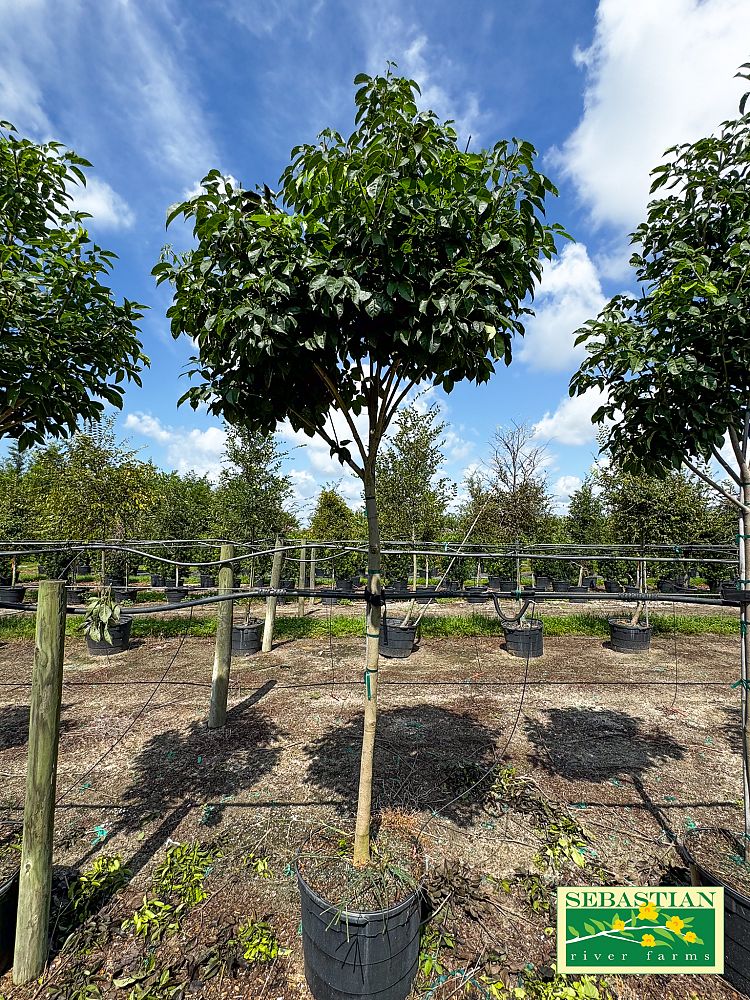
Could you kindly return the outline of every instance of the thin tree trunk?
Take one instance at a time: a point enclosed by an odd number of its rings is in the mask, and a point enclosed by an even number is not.
[[[418,558],[416,552],[416,545],[415,532],[412,531],[413,562],[412,581],[413,590],[416,592],[418,575]]]
[[[373,465],[365,469],[364,484],[368,531],[368,584],[370,592],[375,599],[367,603],[364,724],[354,845],[354,863],[358,868],[366,865],[370,859],[370,832],[372,793],[373,761],[377,721],[379,642],[381,619],[380,595],[382,591],[381,583],[380,532],[375,490],[374,459]]]
[[[748,605],[743,603],[740,609],[742,704],[743,790],[744,818],[744,829],[746,840],[750,832],[750,680],[748,676],[748,667],[750,663],[750,636],[748,632]],[[739,542],[741,589],[750,590],[747,577],[750,570],[750,513],[743,511],[740,521]],[[741,468],[742,495],[744,504],[750,504],[750,468],[744,461]]]

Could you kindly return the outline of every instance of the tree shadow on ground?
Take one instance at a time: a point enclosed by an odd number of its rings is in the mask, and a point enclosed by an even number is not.
[[[666,733],[646,729],[641,719],[616,710],[589,708],[554,708],[546,711],[547,720],[528,719],[525,724],[526,735],[535,748],[532,757],[533,762],[548,772],[572,781],[580,780],[599,783],[622,777],[640,778],[646,771],[668,760],[682,760],[686,750]]]
[[[719,727],[719,732],[731,750],[736,753],[742,753],[742,734],[741,711],[740,706],[725,706],[720,709],[725,717],[724,721]]]
[[[28,741],[30,710],[29,705],[16,705],[0,708],[0,751],[9,750],[26,746]],[[61,717],[60,726],[61,735],[80,727],[81,724]],[[61,714],[65,711],[67,705],[62,705]]]
[[[282,751],[280,741],[286,734],[255,705],[275,682],[270,682],[227,713],[226,726],[220,730],[209,731],[204,721],[194,721],[185,729],[172,729],[158,733],[145,744],[133,761],[131,783],[124,791],[122,801],[128,807],[120,830],[135,830],[142,824],[145,813],[183,817],[193,805],[204,805],[203,825],[216,825],[220,821],[224,806],[232,797],[260,783],[276,766]]]
[[[495,753],[494,732],[471,715],[423,704],[379,712],[373,771],[373,811],[388,806],[412,811],[435,810],[458,823],[468,825],[487,799],[493,779],[491,768]],[[317,787],[332,791],[341,797],[339,813],[350,816],[356,807],[364,719],[359,713],[347,723],[327,732],[308,748],[309,763],[306,780]]]

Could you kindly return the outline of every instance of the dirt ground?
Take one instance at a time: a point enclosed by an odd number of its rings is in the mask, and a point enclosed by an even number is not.
[[[79,639],[67,642],[54,854],[56,898],[64,898],[68,882],[100,855],[121,855],[132,877],[100,911],[99,938],[76,950],[57,950],[44,983],[13,989],[9,974],[0,980],[0,993],[9,998],[174,996],[175,992],[138,993],[112,983],[150,962],[191,997],[309,998],[303,974],[294,860],[308,833],[325,825],[349,832],[356,798],[363,697],[361,641],[345,639],[281,641],[272,652],[233,660],[227,728],[209,732],[206,723],[214,640],[148,639],[121,655],[92,659]],[[586,868],[562,871],[547,883],[674,884],[687,876],[669,840],[697,823],[740,827],[741,765],[739,750],[738,645],[735,639],[675,637],[656,639],[647,656],[616,654],[598,639],[546,639],[544,658],[529,662],[508,656],[501,639],[429,639],[407,660],[381,661],[379,726],[375,766],[374,810],[421,833],[432,872],[447,864],[444,883],[454,882],[439,925],[454,941],[438,953],[445,984],[436,986],[438,975],[421,976],[413,994],[439,1000],[454,995],[466,976],[492,973],[511,987],[554,960],[554,910],[533,901],[528,874],[540,842],[529,817],[492,792],[498,767],[509,765],[534,781],[547,801],[565,806],[587,833]],[[207,899],[186,911],[177,933],[153,948],[119,925],[140,906],[169,844],[195,842],[209,846],[217,857],[206,880]],[[0,838],[9,841],[21,827],[33,644],[11,641],[0,648]],[[250,916],[268,921],[283,950],[275,961],[205,980],[184,962]],[[610,980],[610,992],[618,998],[719,998],[737,995],[720,977],[628,977]],[[71,982],[85,969],[100,994],[71,993]],[[261,874],[252,862],[263,858],[270,871]]]

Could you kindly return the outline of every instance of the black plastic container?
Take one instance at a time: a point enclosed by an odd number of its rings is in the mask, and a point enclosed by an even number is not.
[[[99,641],[93,639],[87,635],[86,639],[88,651],[91,655],[111,655],[127,650],[129,646],[132,623],[132,618],[122,617],[119,622],[110,624],[109,629],[112,641],[108,642],[103,638]]]
[[[486,603],[489,598],[486,587],[482,586],[478,587],[474,586],[465,588],[467,602],[474,604]]]
[[[595,589],[596,585],[597,577],[592,575],[582,577],[582,586],[583,586],[590,590]]]
[[[398,578],[389,581],[385,589],[387,597],[388,592],[405,592],[408,588],[407,580],[403,578]]]
[[[25,596],[26,588],[21,586],[12,587],[10,586],[2,586],[0,589],[0,602],[22,605]]]
[[[112,596],[119,602],[124,601],[128,601],[135,603],[137,599],[137,589],[129,587],[120,587],[112,586]]]
[[[160,588],[165,586],[165,579],[163,575],[159,574],[150,574],[150,584],[152,587],[156,587]]]
[[[507,579],[501,579],[498,589],[501,592],[513,592],[517,589],[517,585],[515,580]]]
[[[66,587],[66,601],[68,606],[84,604],[84,592],[78,588],[72,587]]]
[[[581,585],[583,586],[571,586],[569,592],[573,594],[588,594],[590,590],[590,587]],[[570,597],[570,603],[587,603],[583,597]]]
[[[549,590],[551,585],[551,581],[549,577],[540,575],[535,577],[535,589],[538,591],[545,591]]]
[[[416,603],[421,604],[428,604],[432,598],[428,595],[434,595],[436,591],[436,585],[430,585],[426,586],[418,586],[416,591],[417,595],[423,595],[416,597]]]
[[[123,576],[115,576],[106,574],[104,577],[104,586],[125,586],[125,580]]]
[[[721,595],[723,603],[738,606],[743,603],[750,603],[750,591],[746,591],[739,587],[737,581],[732,583],[724,581],[721,586]]]
[[[724,888],[724,978],[740,993],[750,997],[750,898],[727,884],[719,877],[710,872],[695,860],[691,851],[691,838],[702,831],[698,830],[687,831],[681,845],[681,852],[690,869],[693,885],[720,886]],[[721,830],[723,834],[728,834],[735,843],[738,856],[743,857],[743,847],[739,840],[727,830]]]
[[[461,586],[457,580],[453,579],[446,579],[439,585],[438,590],[441,591],[457,591],[461,589]]]
[[[501,590],[501,578],[498,576],[488,576],[488,585],[489,589],[494,590]]]
[[[169,604],[178,604],[187,597],[187,587],[178,586],[168,587],[165,589],[166,599]]]
[[[627,594],[634,594],[639,593],[639,588],[634,585],[626,584],[624,587],[624,592]]]
[[[411,655],[415,645],[417,625],[403,626],[389,623],[387,629],[387,641],[384,634],[384,629],[382,625],[379,640],[379,651],[382,656],[388,658],[405,658]]]
[[[566,593],[571,591],[575,588],[575,584],[569,581],[565,580],[566,581],[555,580],[553,583],[553,591],[560,593]]]
[[[421,893],[417,890],[401,902],[385,910],[373,912],[341,912],[313,891],[298,871],[298,882],[302,907],[302,939],[305,975],[309,989],[316,1000],[404,1000],[409,996],[418,967],[420,940]]]
[[[353,583],[351,578],[339,578],[336,583],[336,588],[339,592],[344,593],[353,593]]]
[[[0,976],[10,969],[13,962],[17,915],[19,880],[19,871],[17,871],[0,885]]]
[[[260,651],[262,643],[263,622],[255,622],[245,625],[232,627],[232,652],[245,655],[253,654]]]
[[[605,580],[604,584],[606,593],[623,593],[624,591],[623,587],[618,581],[614,580]]]
[[[529,620],[529,627],[517,626],[503,628],[507,650],[510,655],[526,658],[537,658],[543,656],[543,622],[538,619]]]
[[[203,588],[215,588],[217,585],[217,581],[216,577],[210,575],[204,574],[200,574],[199,578],[200,582],[200,586]]]
[[[640,653],[649,652],[652,635],[652,627],[643,625],[630,625],[626,619],[611,618],[609,622],[610,630],[610,642],[613,649],[618,652],[625,653]]]
[[[685,586],[673,580],[661,578],[656,585],[660,593],[671,594],[685,592]]]

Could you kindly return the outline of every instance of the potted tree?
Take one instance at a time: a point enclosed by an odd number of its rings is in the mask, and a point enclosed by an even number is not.
[[[382,77],[357,76],[356,129],[348,139],[328,128],[314,145],[297,146],[274,194],[267,186],[248,192],[213,169],[203,180],[201,193],[172,209],[168,217],[192,220],[197,245],[182,256],[166,250],[153,273],[174,285],[174,300],[168,311],[174,336],[192,336],[199,352],[192,373],[199,381],[182,397],[237,426],[272,431],[284,419],[296,430],[321,437],[341,463],[362,480],[367,518],[368,562],[363,738],[356,821],[350,858],[338,858],[333,879],[326,849],[309,851],[298,871],[303,904],[302,932],[307,981],[320,998],[320,969],[339,996],[379,991],[395,999],[408,995],[418,959],[419,896],[415,888],[393,885],[394,872],[370,837],[382,605],[379,514],[375,492],[378,449],[400,404],[417,385],[433,382],[449,393],[458,381],[487,382],[499,360],[509,363],[513,334],[522,332],[521,314],[541,272],[541,257],[552,257],[559,228],[543,222],[544,202],[555,187],[535,169],[535,149],[526,142],[498,142],[491,150],[464,152],[451,125],[416,107],[417,84],[388,72]],[[415,887],[422,875],[420,859],[406,846],[403,855]],[[402,959],[391,964],[391,950],[405,925]],[[372,907],[373,895],[359,889],[375,884],[387,907]]]
[[[103,587],[88,600],[84,622],[84,632],[89,653],[93,655],[105,655],[125,651],[129,645],[132,622],[132,618],[121,615],[121,606],[116,603],[109,587]]]
[[[594,416],[595,423],[606,423],[605,437],[610,452],[626,467],[664,477],[683,466],[722,497],[736,511],[740,578],[740,677],[737,684],[742,700],[742,756],[744,836],[698,828],[687,833],[681,847],[697,878],[725,888],[725,975],[741,992],[750,992],[750,961],[746,943],[750,936],[750,881],[747,876],[750,835],[750,702],[748,604],[750,600],[750,357],[750,156],[750,115],[745,113],[749,94],[743,96],[738,118],[723,123],[716,134],[668,150],[667,160],[653,172],[652,194],[664,188],[669,193],[650,202],[646,219],[632,235],[638,249],[632,258],[641,295],[616,295],[596,318],[582,328],[578,341],[587,343],[588,356],[570,382],[572,395],[597,388],[605,400]],[[737,75],[750,80],[750,63]]]

